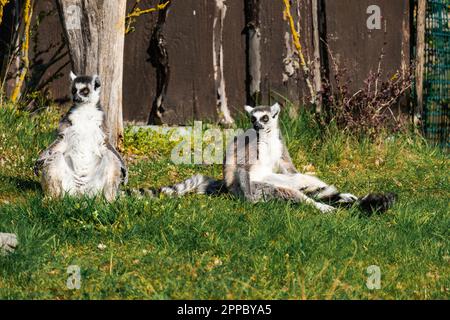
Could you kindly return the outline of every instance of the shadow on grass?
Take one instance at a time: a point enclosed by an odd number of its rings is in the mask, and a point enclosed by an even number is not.
[[[2,181],[7,184],[9,184],[15,187],[20,191],[41,191],[41,187],[39,182],[30,179],[26,179],[18,177],[13,177],[5,175],[0,175],[0,181]]]

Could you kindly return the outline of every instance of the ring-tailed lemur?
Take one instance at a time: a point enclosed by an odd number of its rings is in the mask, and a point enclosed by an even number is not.
[[[66,193],[70,195],[86,195],[91,196],[102,193],[109,202],[116,198],[121,183],[126,184],[128,177],[127,168],[122,158],[115,148],[109,142],[105,122],[105,115],[100,103],[100,81],[98,76],[77,76],[71,72],[73,106],[62,118],[59,125],[57,138],[48,148],[41,153],[35,164],[34,171],[37,176],[42,171],[41,183],[45,193],[53,197],[61,196]]]
[[[329,212],[335,209],[331,204],[349,206],[356,203],[363,209],[369,211],[385,211],[394,203],[395,194],[372,194],[359,198],[354,195],[346,193],[339,193],[335,187],[327,184],[314,176],[299,173],[293,164],[279,128],[279,119],[280,107],[277,103],[272,106],[244,107],[250,117],[254,128],[235,138],[227,148],[223,168],[223,180],[216,180],[199,174],[183,182],[170,187],[161,187],[161,192],[170,195],[181,195],[194,191],[209,194],[228,192],[254,202],[281,199],[310,204],[323,212]]]

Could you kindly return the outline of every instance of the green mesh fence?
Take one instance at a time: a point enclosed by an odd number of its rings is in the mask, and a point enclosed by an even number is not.
[[[428,0],[426,13],[425,54],[424,91],[424,130],[425,134],[430,140],[448,150],[450,150],[450,114],[449,110],[450,94],[450,0]]]

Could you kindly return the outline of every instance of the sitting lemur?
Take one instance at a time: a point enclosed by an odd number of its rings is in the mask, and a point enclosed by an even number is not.
[[[56,140],[45,150],[39,156],[35,164],[34,170],[37,176],[42,170],[41,182],[44,193],[53,197],[58,197],[65,194],[74,195],[86,195],[91,196],[102,193],[108,201],[114,200],[118,194],[120,183],[126,184],[128,177],[127,168],[121,156],[109,141],[105,121],[105,113],[100,103],[100,80],[98,76],[77,76],[71,72],[71,90],[73,105],[60,121]]]
[[[312,205],[323,212],[329,212],[335,210],[335,206],[350,206],[355,204],[367,212],[387,210],[394,202],[396,195],[391,193],[383,194],[370,194],[361,198],[348,193],[341,193],[333,186],[325,183],[315,176],[299,173],[293,164],[279,128],[279,119],[280,107],[278,103],[272,106],[244,107],[250,116],[253,127],[243,134],[237,137],[228,145],[223,166],[223,180],[217,180],[201,175],[196,175],[185,181],[170,187],[161,188],[161,192],[170,195],[181,195],[194,191],[198,193],[214,194],[228,192],[252,202],[257,202],[275,199],[280,199],[306,203]]]

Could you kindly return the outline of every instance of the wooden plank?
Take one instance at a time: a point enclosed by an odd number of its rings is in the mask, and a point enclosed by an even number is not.
[[[30,46],[30,73],[31,77],[27,83],[28,90],[38,90],[47,95],[52,99],[58,102],[64,102],[68,100],[70,92],[69,90],[70,80],[68,75],[71,68],[67,45],[65,43],[63,36],[63,32],[57,10],[56,5],[54,0],[41,0],[36,2],[33,19],[33,29]]]
[[[416,51],[416,75],[415,73],[416,81],[416,87],[417,105],[415,113],[415,116],[419,118],[423,113],[423,90],[424,76],[425,54],[425,30],[426,8],[426,0],[418,0],[417,17],[417,28]]]
[[[157,22],[158,16],[158,12],[154,12],[139,17],[135,19],[135,23],[133,23],[134,31],[125,36],[124,69],[123,92],[123,115],[125,121],[137,123],[147,123],[152,105],[153,101],[156,96],[156,75],[155,70],[150,61],[150,55],[148,51],[153,30]],[[143,9],[155,7],[160,2],[157,0],[142,0],[139,4],[139,8]],[[136,0],[129,0],[127,4],[127,12],[130,12]]]
[[[297,26],[297,30],[302,48],[303,55],[310,73],[307,75],[304,69],[300,64],[300,57],[295,57],[297,63],[294,76],[292,76],[287,80],[283,80],[287,85],[287,96],[289,100],[301,106],[307,106],[311,105],[311,91],[309,86],[314,79],[314,66],[320,67],[320,64],[316,64],[315,57],[315,43],[314,33],[313,0],[293,0],[291,6],[291,13]],[[286,33],[285,37],[288,38],[288,34],[289,32],[290,42],[286,42],[285,49],[284,62],[289,56],[289,46],[294,49],[291,32],[287,20],[286,22],[285,33]],[[315,87],[316,90],[320,90],[320,86],[318,81],[318,87]],[[307,83],[307,77],[309,77],[310,84]],[[285,67],[285,75],[287,70]]]
[[[157,91],[153,106],[155,115],[151,117],[150,123],[159,123],[178,124],[200,120],[219,121],[226,124],[231,123],[236,113],[242,110],[245,100],[245,48],[242,33],[244,25],[243,4],[238,1],[209,0],[197,1],[172,2],[167,10],[161,13],[153,33],[154,39],[149,51],[156,69],[156,78],[161,80],[161,88]]]
[[[67,49],[63,39],[62,29],[54,0],[41,0],[35,3],[33,16],[31,24],[31,34],[29,50],[30,67],[25,85],[26,89],[25,94],[36,91],[41,91],[42,94],[58,102],[62,102],[67,101],[69,92],[69,79],[68,74],[70,70],[70,61]],[[0,38],[1,44],[0,55],[2,64],[7,63],[6,58],[8,47],[11,43],[11,39],[14,22],[13,15],[14,5],[22,6],[23,2],[15,3],[10,2],[5,8],[4,20],[0,27]],[[10,95],[15,84],[14,78],[7,82],[5,89],[8,96]],[[16,71],[18,66],[13,64],[9,70],[13,75]],[[2,66],[6,69],[6,65]]]
[[[246,82],[247,104],[254,106],[261,103],[261,56],[263,52],[261,48],[260,7],[260,0],[244,0],[245,7],[244,11],[245,17],[246,52]]]
[[[262,1],[260,10],[261,46],[261,103],[269,104],[273,101],[278,101],[282,100],[280,96],[286,96],[286,84],[283,80],[284,66],[283,61],[286,55],[286,41],[285,37],[286,23],[283,19],[283,13],[284,7],[282,1]]]
[[[14,35],[16,34],[15,30],[20,28],[20,23],[17,17],[18,17],[23,8],[23,1],[16,1],[14,2],[8,2],[4,8],[2,22],[0,25],[0,49],[1,71],[1,75],[5,77],[5,82],[2,89],[5,90],[6,96],[10,96],[15,86],[16,82],[15,76],[20,64],[20,57],[13,59],[9,57],[10,52],[19,47],[19,41],[20,37]]]
[[[261,40],[261,80],[260,89],[261,103],[267,104],[276,101],[284,102],[286,99],[296,104],[307,105],[310,99],[305,75],[300,67],[299,57],[296,53],[293,43],[292,36],[288,22],[284,14],[284,6],[282,1],[264,1],[260,3],[259,13]],[[300,36],[303,53],[308,64],[312,63],[313,57],[311,4],[311,0],[294,0],[291,5],[291,13],[297,26],[296,28]]]
[[[234,117],[244,110],[243,109],[246,102],[246,87],[245,83],[246,75],[246,58],[245,35],[243,32],[245,27],[244,2],[232,0],[224,2],[227,8],[223,28],[223,56],[225,87],[228,104],[232,117]]]
[[[169,75],[164,84],[164,89],[160,98],[162,110],[161,119],[163,123],[174,124],[183,124],[191,122],[196,119],[207,119],[211,121],[217,121],[215,85],[214,79],[212,33],[213,19],[213,12],[215,12],[215,3],[207,0],[173,1],[166,12],[166,17],[159,20],[158,25],[161,30],[159,44],[164,43],[164,47],[157,50],[167,52],[167,61],[162,61],[160,65],[168,67]]]
[[[322,111],[322,101],[320,93],[321,92],[322,84],[321,59],[320,52],[322,44],[320,40],[320,24],[319,17],[320,19],[319,11],[319,7],[318,0],[312,0],[311,12],[313,23],[313,47],[314,51],[313,56],[313,68],[314,90],[318,95],[315,102],[316,104],[316,112],[319,113]]]
[[[300,36],[300,41],[302,45],[305,58],[310,65],[314,63],[314,37],[312,36],[314,33],[313,25],[314,25],[312,13],[313,9],[311,0],[295,0],[296,10],[296,20],[298,25]],[[310,91],[306,82],[306,78],[300,67],[297,70],[297,77],[296,77],[298,92],[298,100],[292,100],[303,106],[308,106],[310,103]],[[288,97],[294,97],[294,93],[290,93]],[[320,23],[320,16],[319,21]]]
[[[338,1],[326,1],[327,40],[332,54],[341,69],[347,69],[349,80],[348,86],[351,91],[356,91],[364,85],[364,81],[368,76],[370,71],[377,72],[380,55],[383,48],[385,53],[381,67],[382,79],[387,79],[393,76],[397,71],[401,71],[404,60],[402,53],[406,44],[402,31],[404,24],[403,17],[410,1],[406,0],[393,1],[389,0],[340,0]],[[382,21],[380,30],[369,30],[367,26],[367,8],[372,5],[378,5],[381,9]],[[333,80],[333,73],[331,69],[331,78]]]

